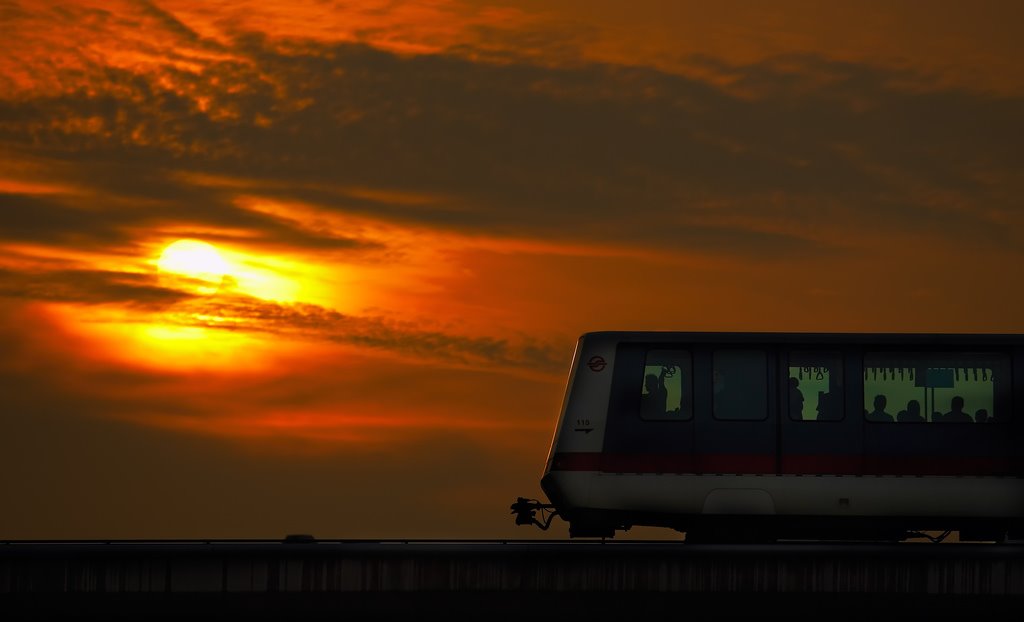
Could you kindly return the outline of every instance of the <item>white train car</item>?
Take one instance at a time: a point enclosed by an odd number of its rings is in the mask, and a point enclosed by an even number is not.
[[[1024,379],[1024,335],[704,333],[597,332],[580,337],[541,485],[551,504],[520,499],[513,507],[519,524],[538,523],[536,511],[551,511],[569,522],[571,537],[608,537],[634,526],[660,526],[685,532],[687,541],[769,541],[777,539],[854,539],[899,540],[929,532],[958,532],[961,540],[1005,540],[1024,529]]]

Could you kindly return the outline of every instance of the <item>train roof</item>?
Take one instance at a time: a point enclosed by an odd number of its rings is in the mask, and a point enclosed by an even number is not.
[[[831,344],[835,345],[930,346],[984,346],[989,347],[1024,346],[1024,334],[1016,333],[904,333],[800,332],[761,332],[639,331],[594,331],[581,334],[583,340],[597,339],[628,343],[682,343],[705,344],[783,344],[810,345]]]

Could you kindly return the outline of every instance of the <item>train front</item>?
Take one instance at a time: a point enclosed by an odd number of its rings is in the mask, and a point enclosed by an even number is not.
[[[520,497],[512,507],[518,525],[534,524],[546,530],[555,515],[570,523],[570,537],[612,537],[617,526],[613,518],[589,506],[592,484],[599,471],[614,365],[617,339],[612,333],[589,333],[581,336],[577,342],[561,407],[540,485],[550,504]]]

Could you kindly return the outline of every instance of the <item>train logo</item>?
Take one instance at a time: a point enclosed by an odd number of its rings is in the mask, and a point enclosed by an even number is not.
[[[595,372],[599,372],[605,369],[607,362],[602,356],[596,355],[589,359],[588,366],[591,370]]]

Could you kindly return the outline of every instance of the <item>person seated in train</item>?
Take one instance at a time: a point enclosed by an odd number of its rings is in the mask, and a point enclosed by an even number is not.
[[[885,411],[885,409],[887,402],[885,395],[880,394],[875,396],[873,403],[875,408],[872,412],[868,413],[866,417],[868,421],[879,422],[894,422],[893,416]]]
[[[804,397],[799,388],[799,380],[795,377],[789,377],[789,404],[790,418],[794,420],[800,420],[804,417],[802,416],[804,401]]]
[[[920,404],[916,399],[908,401],[906,410],[901,410],[897,416],[897,421],[902,422],[922,422],[925,420],[921,412],[921,408]]]
[[[667,367],[663,366],[659,375],[647,374],[645,378],[645,386],[646,392],[642,394],[641,403],[641,411],[644,416],[657,416],[666,414],[667,404],[667,390],[664,384],[664,379],[667,372]]]
[[[931,421],[934,422],[941,422],[943,419],[943,414],[939,411],[933,411]]]
[[[951,400],[951,410],[943,415],[943,421],[948,422],[973,422],[972,417],[967,413],[963,411],[964,402],[964,398],[960,396],[954,396]]]
[[[987,409],[978,409],[975,414],[975,421],[978,423],[987,423],[990,421]]]

